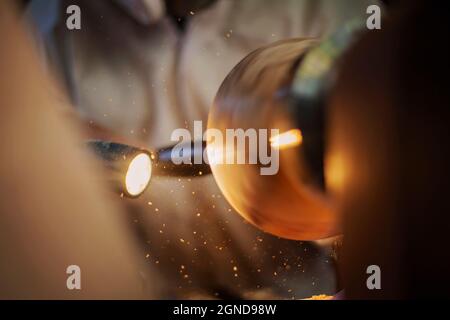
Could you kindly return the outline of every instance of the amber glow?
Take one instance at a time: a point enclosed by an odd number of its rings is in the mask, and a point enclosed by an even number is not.
[[[275,136],[271,137],[270,140],[271,146],[274,148],[281,149],[279,150],[297,146],[301,144],[303,139],[301,131],[298,129],[292,129],[290,130]]]
[[[132,196],[136,196],[143,192],[147,186],[150,180],[151,176],[152,167],[151,166],[151,160],[149,155],[145,153],[141,153],[134,158],[130,163],[126,174],[125,183],[127,192]]]
[[[327,187],[331,192],[335,194],[339,194],[343,187],[347,174],[347,167],[341,153],[333,152],[329,152],[326,159],[325,165],[326,179],[327,183]]]

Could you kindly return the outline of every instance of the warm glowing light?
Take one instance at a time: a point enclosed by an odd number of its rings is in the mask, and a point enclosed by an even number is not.
[[[132,196],[136,196],[143,192],[147,186],[149,182],[151,177],[152,166],[151,160],[149,155],[145,153],[141,153],[134,158],[130,163],[126,174],[125,183],[127,192]]]
[[[349,167],[346,163],[342,153],[332,151],[331,149],[327,156],[325,163],[325,170],[326,176],[327,188],[330,189],[331,193],[338,194],[343,190],[345,182],[348,176],[348,171],[347,173]]]
[[[301,144],[303,139],[301,131],[298,129],[292,129],[288,131],[272,137],[270,139],[271,146],[274,148],[281,149],[289,148],[297,146]]]

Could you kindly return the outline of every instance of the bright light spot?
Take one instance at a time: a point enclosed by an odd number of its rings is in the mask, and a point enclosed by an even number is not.
[[[273,148],[282,149],[293,147],[297,146],[301,144],[303,139],[301,131],[298,129],[292,129],[290,130],[275,136],[271,137],[270,140],[271,145]]]
[[[132,196],[136,196],[143,192],[149,182],[151,177],[152,165],[149,155],[145,153],[141,153],[134,158],[130,163],[127,172],[125,180],[126,188],[128,193]]]

